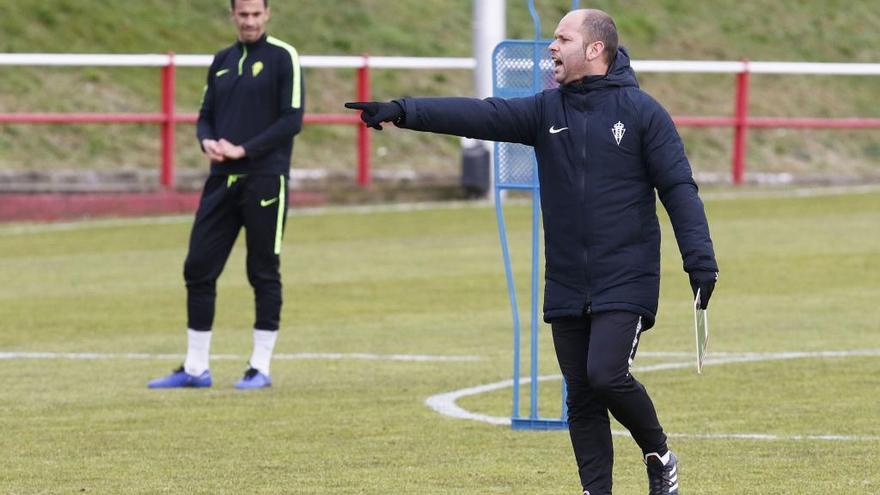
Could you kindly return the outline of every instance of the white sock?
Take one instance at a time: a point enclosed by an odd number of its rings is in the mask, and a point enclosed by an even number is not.
[[[212,331],[199,331],[187,329],[188,341],[187,353],[184,365],[184,369],[186,373],[195,376],[199,376],[209,369],[209,355],[210,343]]]
[[[279,331],[272,331],[253,329],[253,341],[254,345],[252,355],[249,361],[250,366],[269,377],[270,362],[277,337]]]

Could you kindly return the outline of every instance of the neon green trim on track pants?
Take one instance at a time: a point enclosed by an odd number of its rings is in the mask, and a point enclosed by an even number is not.
[[[227,176],[227,188],[230,188],[239,178],[246,177],[246,174],[231,174]]]
[[[286,206],[286,186],[285,175],[279,176],[280,180],[279,194],[278,196],[277,209],[276,230],[274,252],[276,255],[280,255],[281,251],[283,234],[284,214]]]

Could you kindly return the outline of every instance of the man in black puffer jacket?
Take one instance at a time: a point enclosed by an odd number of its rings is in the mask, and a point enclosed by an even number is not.
[[[669,215],[695,296],[699,290],[701,307],[706,307],[715,285],[718,270],[705,212],[680,138],[669,115],[658,102],[640,90],[626,50],[618,45],[616,26],[610,16],[599,10],[582,9],[570,12],[560,21],[549,49],[555,66],[554,75],[560,86],[525,98],[504,99],[440,98],[406,98],[389,102],[358,102],[345,105],[362,111],[361,117],[367,125],[381,130],[381,122],[393,122],[397,127],[496,141],[514,142],[534,146],[538,161],[546,256],[544,319],[551,324],[556,352],[568,389],[569,429],[585,495],[611,494],[612,445],[608,412],[627,428],[645,455],[651,494],[678,494],[676,458],[668,448],[653,405],[644,387],[629,374],[641,333],[654,325],[658,303],[660,274],[660,230],[655,208],[656,192]]]

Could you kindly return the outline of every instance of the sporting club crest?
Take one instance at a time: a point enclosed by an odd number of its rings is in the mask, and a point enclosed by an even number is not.
[[[624,135],[626,130],[624,125],[619,120],[611,129],[614,137],[618,146],[619,146],[622,139]]]

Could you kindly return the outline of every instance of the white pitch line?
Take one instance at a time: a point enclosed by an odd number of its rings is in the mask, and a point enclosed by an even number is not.
[[[272,357],[277,360],[362,360],[385,361],[426,362],[471,362],[483,360],[480,356],[471,356],[463,355],[457,356],[429,355],[389,354],[357,353],[295,353],[291,354],[276,354]],[[27,359],[97,360],[183,360],[186,356],[182,354],[115,353],[73,353],[51,352],[0,352],[0,360]],[[211,355],[211,360],[247,360],[246,356],[223,354]]]
[[[869,442],[880,441],[880,436],[837,435],[788,435],[753,433],[718,433],[700,434],[672,433],[666,435],[675,438],[701,439],[712,440],[746,440],[769,441],[819,441],[842,442]],[[628,436],[628,432],[619,432]]]
[[[425,404],[438,413],[452,418],[479,421],[495,425],[511,425],[510,417],[501,417],[471,412],[457,405],[456,401],[460,398],[512,387],[514,383],[511,379],[434,395],[427,398]],[[715,353],[716,357],[705,362],[703,366],[715,366],[724,364],[812,358],[858,357],[873,357],[880,356],[880,349],[833,351],[757,353]],[[754,433],[709,433],[705,434],[671,433],[669,437],[701,439],[733,439],[774,441],[783,440],[828,441],[880,441],[880,436],[820,435],[785,435]],[[633,367],[634,372],[646,372],[695,367],[694,362],[688,361]],[[561,374],[538,376],[538,382],[562,380]],[[613,429],[612,434],[616,436],[629,436],[629,432]],[[528,376],[519,380],[522,385],[532,382]],[[655,353],[662,356],[667,353]]]
[[[701,434],[681,433],[665,433],[669,438],[677,438],[707,440],[744,440],[767,441],[820,441],[843,442],[865,442],[880,441],[880,436],[848,435],[787,435],[756,433],[705,433]],[[631,437],[630,432],[623,430],[612,430],[612,435],[622,437]]]
[[[439,394],[432,395],[425,400],[425,404],[433,410],[443,415],[458,419],[474,420],[496,425],[511,425],[511,420],[507,417],[501,417],[472,412],[464,409],[456,404],[457,400],[463,397],[480,394],[506,388],[513,387],[513,379],[502,381]],[[561,375],[539,376],[538,381],[561,379]],[[520,383],[530,383],[530,379],[526,378]]]
[[[170,215],[127,218],[91,219],[82,220],[38,223],[37,222],[15,223],[0,226],[0,233],[7,235],[21,235],[73,231],[87,229],[109,228],[148,225],[165,225],[192,222],[193,214],[187,215]]]
[[[821,197],[827,196],[872,194],[880,191],[880,184],[859,184],[856,185],[806,187],[778,190],[727,191],[714,191],[701,193],[701,197],[706,201],[738,199],[767,199],[790,198]]]
[[[274,359],[301,360],[310,359],[333,360],[365,360],[388,361],[429,362],[468,362],[481,361],[483,358],[479,356],[467,355],[452,356],[436,355],[383,354],[359,353],[298,353],[294,354],[275,354]]]

